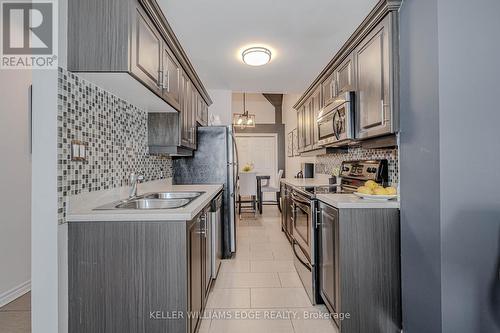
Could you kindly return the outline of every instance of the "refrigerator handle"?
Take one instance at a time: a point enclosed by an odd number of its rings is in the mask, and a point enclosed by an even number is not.
[[[235,176],[234,174],[235,179],[233,179],[233,193],[236,197],[237,188],[237,184],[239,177],[239,159],[237,146],[236,141],[234,134],[234,127],[232,127],[231,134],[233,144],[235,155],[235,161],[233,161],[233,165],[236,167],[236,171]]]

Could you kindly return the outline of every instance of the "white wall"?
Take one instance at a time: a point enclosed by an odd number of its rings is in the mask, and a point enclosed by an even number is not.
[[[58,296],[59,292],[59,268],[58,264],[59,256],[57,212],[57,79],[57,70],[37,70],[33,75],[33,133],[32,206],[32,333],[53,332],[58,332],[59,308]]]
[[[288,133],[297,127],[297,117],[296,110],[293,109],[293,106],[297,101],[300,98],[301,94],[285,94],[283,98],[283,109],[282,120],[285,125],[285,150],[288,145]],[[287,177],[293,177],[300,171],[300,167],[301,163],[308,162],[315,163],[315,157],[290,157],[286,156],[286,162],[285,164]]]
[[[211,119],[211,115],[218,116],[220,120],[222,125],[230,125],[232,121],[232,113],[231,109],[232,105],[232,92],[229,90],[217,90],[209,90],[207,91],[213,102],[213,103],[209,108],[209,119]]]
[[[0,153],[2,157],[0,165],[0,270],[0,306],[6,304],[30,289],[31,271],[30,267],[31,257],[31,246],[30,242],[31,232],[30,216],[31,166],[30,141],[29,89],[32,79],[30,70],[0,70]]]
[[[56,332],[61,333],[67,333],[67,226],[57,224],[57,83],[57,70],[35,70],[33,74],[33,143],[32,166],[32,212],[31,217],[32,237],[31,242],[32,268],[32,292],[31,315],[32,333]],[[59,66],[66,67],[67,5],[67,0],[59,0],[59,22],[58,26],[59,38]]]
[[[255,120],[256,124],[275,124],[275,108],[262,94],[258,93],[246,93],[246,107],[247,111],[251,114],[255,114]],[[243,93],[232,93],[232,113],[236,113],[240,114],[243,113]]]

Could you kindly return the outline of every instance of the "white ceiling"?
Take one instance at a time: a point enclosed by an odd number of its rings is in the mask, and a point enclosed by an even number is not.
[[[234,91],[288,93],[303,92],[339,49],[377,2],[376,0],[247,0],[158,0],[169,22],[207,89],[226,89]],[[273,52],[273,59],[269,64],[259,67],[252,67],[244,64],[238,51],[245,46],[254,44],[268,45]]]

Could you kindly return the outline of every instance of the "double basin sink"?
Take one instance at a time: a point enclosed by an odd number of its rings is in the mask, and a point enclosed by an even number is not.
[[[183,207],[187,205],[204,193],[204,192],[183,192],[163,192],[149,193],[139,196],[111,203],[96,208],[93,210],[105,210],[128,209],[174,209]]]

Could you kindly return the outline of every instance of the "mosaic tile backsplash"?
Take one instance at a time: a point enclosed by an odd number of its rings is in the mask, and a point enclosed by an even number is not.
[[[172,162],[170,158],[165,156],[149,155],[147,143],[147,112],[130,104],[123,100],[65,70],[60,68],[58,78],[58,217],[59,223],[65,223],[66,196],[79,194],[85,192],[104,190],[127,185],[130,172],[138,172],[143,175],[146,181],[172,177]],[[87,159],[83,161],[71,161],[71,140],[79,140],[87,144]]]
[[[377,159],[388,159],[388,180],[391,185],[395,185],[399,183],[399,174],[398,151],[397,149],[365,149],[357,147],[349,148],[348,153],[329,154],[317,156],[316,159],[315,172],[321,174],[331,174],[333,169],[340,166],[343,161]]]

